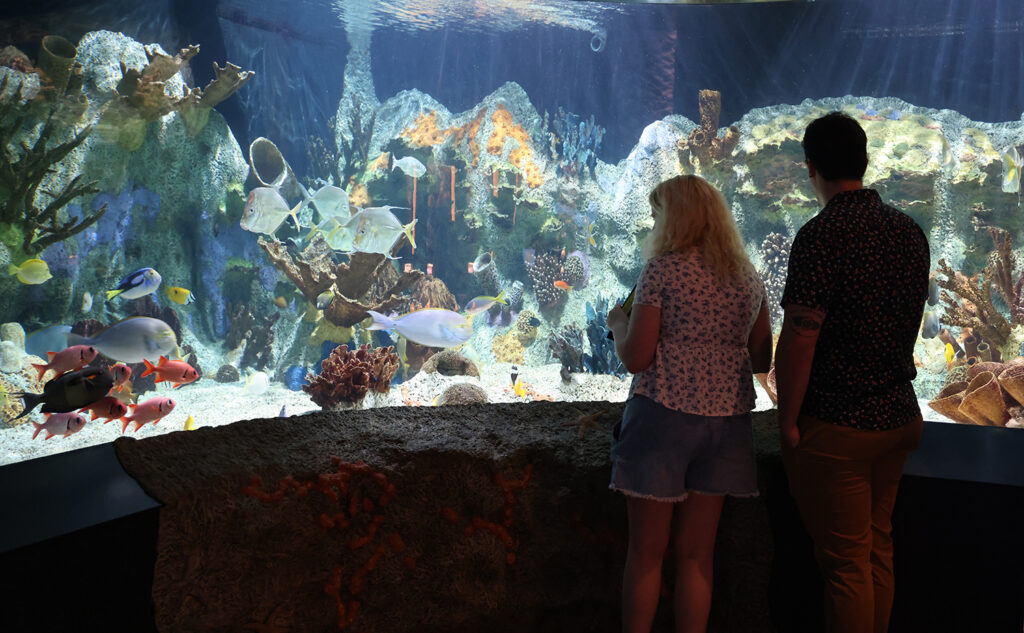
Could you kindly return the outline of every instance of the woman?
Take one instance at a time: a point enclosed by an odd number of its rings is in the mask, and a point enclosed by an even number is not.
[[[757,491],[750,411],[756,402],[752,374],[768,372],[771,359],[771,331],[764,287],[744,251],[742,241],[722,195],[702,178],[684,174],[661,183],[649,195],[655,227],[642,246],[648,260],[640,276],[630,315],[617,306],[608,313],[607,323],[614,336],[618,356],[634,376],[620,428],[612,448],[613,473],[610,488],[626,494],[629,526],[629,543],[623,583],[623,630],[627,633],[649,632],[659,598],[662,559],[674,532],[676,555],[675,609],[676,632],[705,632],[711,604],[713,553],[718,522],[725,495],[755,496]]]

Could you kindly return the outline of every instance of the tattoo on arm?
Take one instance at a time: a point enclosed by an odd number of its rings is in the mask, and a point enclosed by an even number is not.
[[[817,336],[822,326],[822,316],[817,311],[809,310],[800,310],[791,315],[788,320],[789,325],[795,334],[802,336]]]

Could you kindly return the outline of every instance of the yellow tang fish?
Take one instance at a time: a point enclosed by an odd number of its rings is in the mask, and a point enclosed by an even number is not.
[[[164,291],[168,298],[181,305],[186,305],[195,301],[195,297],[191,291],[187,289],[179,287],[173,287],[167,286]]]
[[[184,426],[184,430],[189,431],[195,429],[195,422],[193,416],[189,414],[185,422]]]
[[[40,259],[30,259],[23,262],[19,267],[9,263],[8,270],[8,274],[16,276],[21,283],[31,285],[41,284],[53,277],[46,262]]]
[[[954,348],[950,343],[945,343],[945,357],[947,365],[947,369],[951,367],[953,359],[955,355]]]
[[[517,379],[513,385],[513,391],[515,396],[520,398],[527,396],[527,391],[525,386],[522,381]]]

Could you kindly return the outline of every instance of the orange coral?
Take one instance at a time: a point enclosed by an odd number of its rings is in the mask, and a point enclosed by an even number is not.
[[[532,189],[543,185],[543,177],[539,168],[533,160],[533,151],[530,145],[531,140],[529,135],[523,127],[515,123],[511,113],[500,103],[495,109],[492,118],[494,129],[487,143],[487,151],[494,155],[500,155],[506,138],[510,137],[518,142],[518,147],[510,151],[509,160],[512,164],[520,168],[525,174],[527,183]]]
[[[353,206],[364,207],[370,206],[371,199],[370,198],[368,188],[363,183],[356,183],[351,188],[349,195],[349,201]]]
[[[482,108],[473,120],[462,126],[455,126],[441,130],[437,124],[437,112],[422,113],[417,116],[412,126],[407,128],[400,133],[400,137],[405,139],[415,147],[434,146],[442,144],[451,138],[455,146],[467,139],[468,147],[473,157],[472,166],[477,168],[479,161],[479,145],[476,139],[485,112]]]

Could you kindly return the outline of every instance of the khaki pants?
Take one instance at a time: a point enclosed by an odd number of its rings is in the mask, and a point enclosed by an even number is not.
[[[808,416],[798,418],[801,442],[794,450],[783,446],[783,457],[791,491],[804,523],[814,542],[815,554],[825,582],[825,630],[829,633],[887,633],[894,589],[891,518],[903,465],[907,455],[918,446],[923,424],[920,418],[900,428],[884,431],[868,431],[839,426]]]

